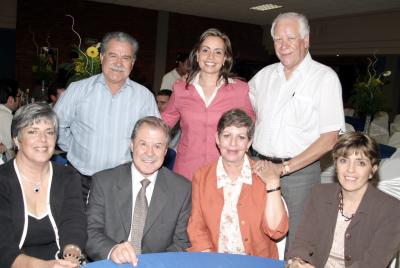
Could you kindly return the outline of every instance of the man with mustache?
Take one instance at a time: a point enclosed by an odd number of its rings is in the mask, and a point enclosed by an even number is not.
[[[99,260],[109,258],[118,264],[129,263],[136,266],[139,254],[170,251],[183,251],[190,246],[186,230],[191,210],[191,183],[185,178],[176,174],[162,166],[169,142],[169,128],[161,119],[154,117],[144,117],[137,122],[132,133],[130,147],[133,157],[133,161],[108,170],[103,171],[94,175],[87,211],[88,219],[88,239],[86,250],[89,257],[94,260]]]
[[[115,167],[132,159],[129,151],[130,135],[137,120],[145,116],[159,116],[158,108],[151,92],[143,86],[129,79],[130,73],[134,65],[139,46],[137,41],[127,33],[119,32],[106,33],[101,43],[100,56],[102,67],[102,73],[77,82],[71,83],[55,105],[54,109],[59,119],[59,131],[58,144],[61,149],[67,152],[67,159],[82,176],[83,193],[85,198],[88,192],[92,175],[99,171]]]

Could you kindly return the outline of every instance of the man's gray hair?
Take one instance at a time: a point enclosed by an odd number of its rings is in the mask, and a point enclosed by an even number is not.
[[[143,125],[147,125],[153,128],[159,129],[163,131],[167,139],[166,144],[167,148],[170,141],[170,129],[168,125],[161,119],[154,116],[147,116],[138,120],[135,125],[131,135],[131,140],[135,139],[140,129]]]
[[[32,103],[27,105],[23,106],[17,110],[12,120],[11,128],[11,132],[12,138],[16,138],[20,139],[21,131],[24,128],[40,122],[43,120],[50,123],[54,128],[55,133],[57,134],[58,127],[58,123],[57,116],[50,106],[48,104],[40,103]]]
[[[130,35],[126,33],[122,32],[108,32],[110,33],[106,33],[101,42],[100,52],[103,56],[107,50],[110,41],[112,40],[116,40],[122,42],[127,42],[132,46],[133,58],[136,59],[139,48],[139,45],[137,40]]]
[[[309,23],[305,15],[293,12],[286,12],[288,13],[283,13],[278,15],[274,20],[271,27],[271,34],[273,41],[275,38],[274,33],[276,25],[280,20],[292,18],[296,19],[299,25],[299,30],[301,38],[302,39],[303,39],[310,34],[310,28]]]

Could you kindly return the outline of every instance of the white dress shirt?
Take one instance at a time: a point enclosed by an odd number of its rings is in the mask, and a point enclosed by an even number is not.
[[[341,84],[336,73],[330,68],[313,60],[308,53],[302,62],[293,72],[290,78],[286,80],[284,72],[284,66],[280,63],[273,64],[264,68],[255,75],[249,83],[250,89],[250,99],[257,116],[253,146],[256,151],[263,155],[283,158],[296,156],[306,149],[324,133],[344,129],[344,119]]]

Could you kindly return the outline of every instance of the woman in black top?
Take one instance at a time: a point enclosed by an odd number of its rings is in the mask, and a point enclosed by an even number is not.
[[[16,158],[0,167],[0,268],[28,268],[32,267],[57,268],[71,268],[79,266],[78,260],[86,241],[86,220],[82,202],[80,176],[74,171],[66,167],[54,165],[49,160],[54,151],[57,133],[57,117],[50,107],[44,104],[30,104],[19,109],[16,113],[12,122],[12,136],[18,148]]]

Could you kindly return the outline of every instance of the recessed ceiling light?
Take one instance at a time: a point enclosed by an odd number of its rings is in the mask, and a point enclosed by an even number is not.
[[[251,9],[259,11],[265,11],[275,9],[281,8],[283,7],[278,5],[272,4],[265,4],[261,5],[252,7],[249,8]]]

